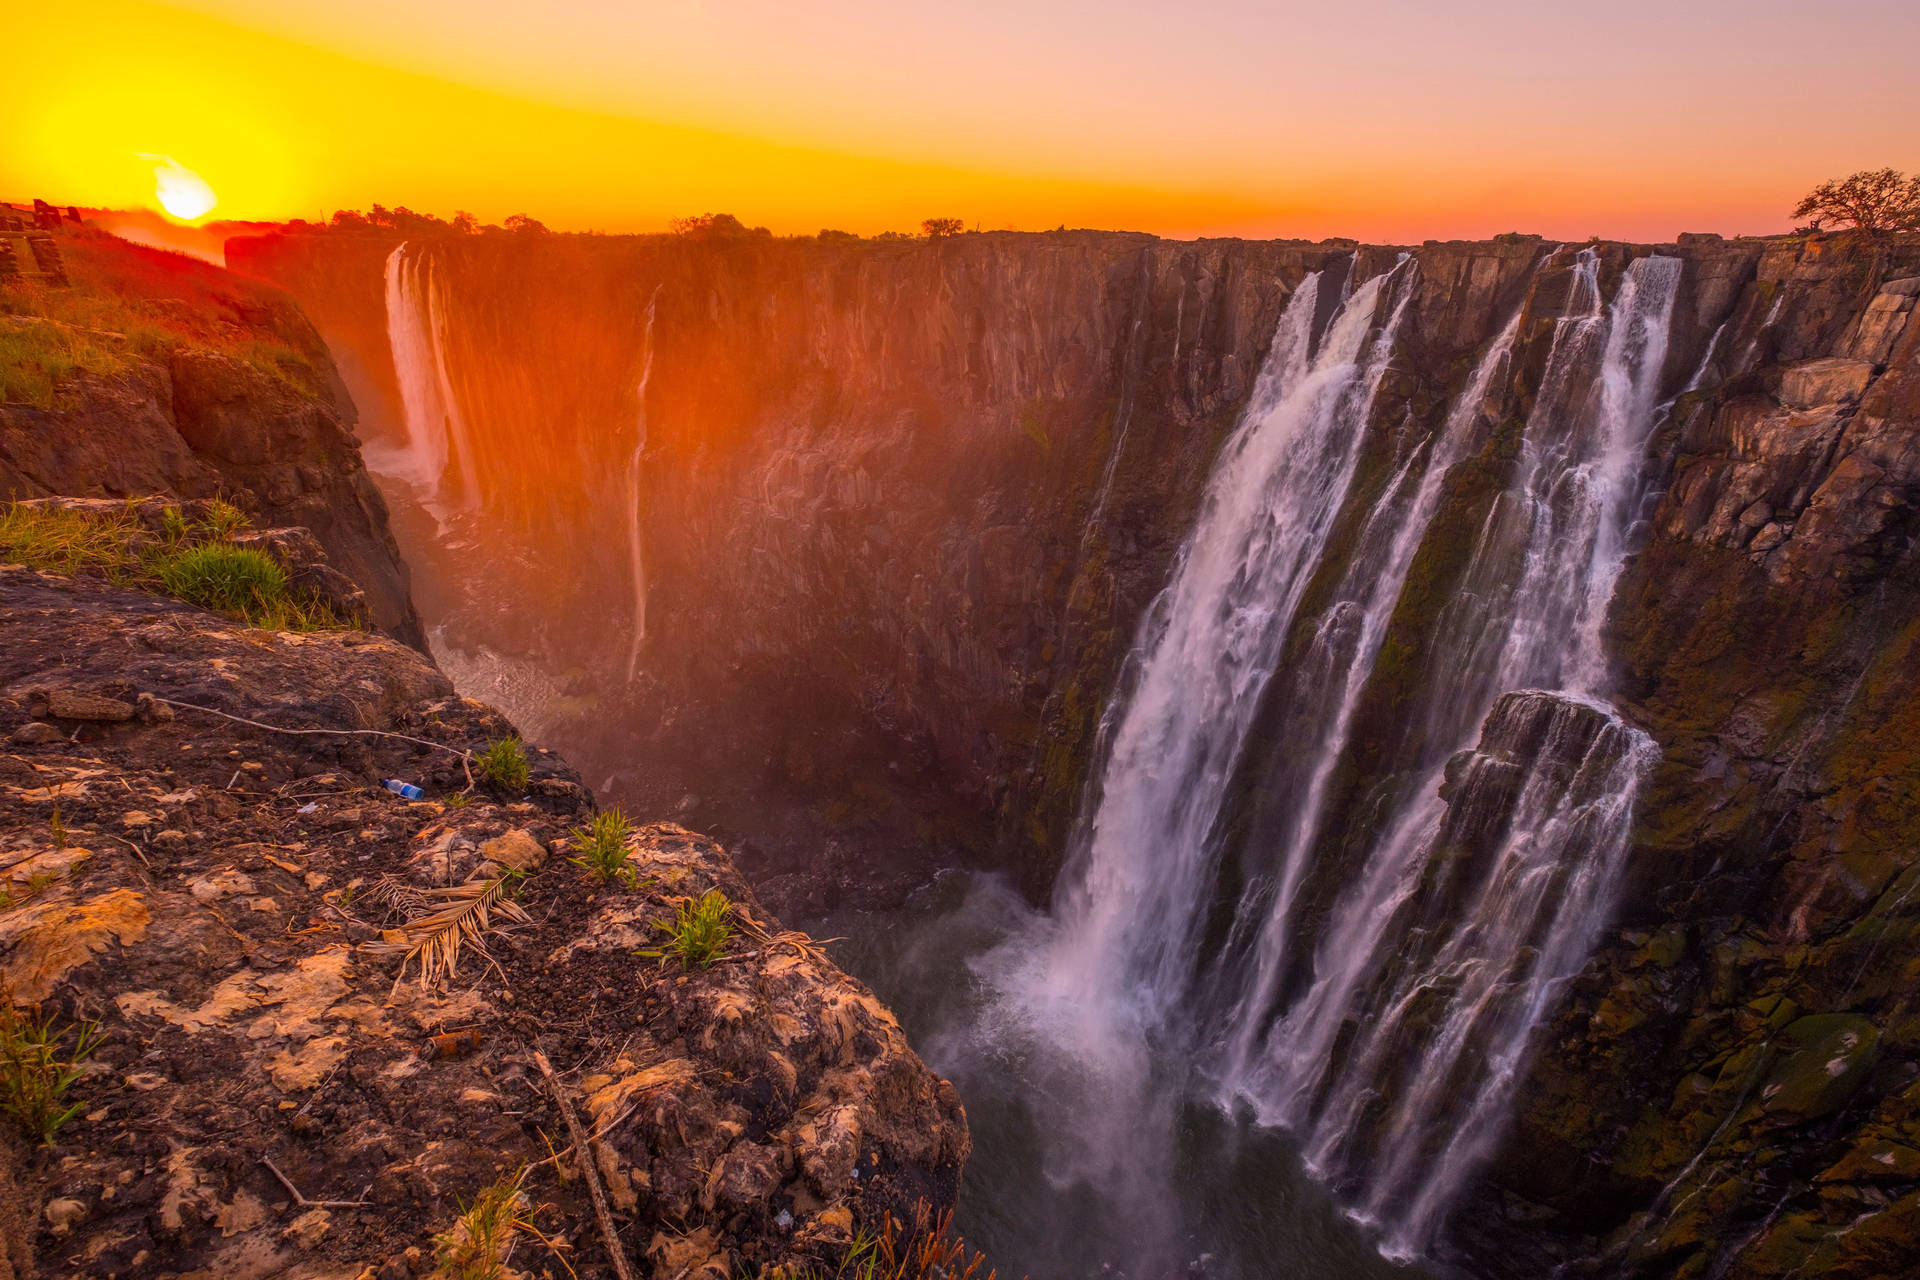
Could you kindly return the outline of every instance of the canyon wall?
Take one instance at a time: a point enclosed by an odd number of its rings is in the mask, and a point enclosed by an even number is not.
[[[232,241],[229,260],[292,289],[334,346],[374,434],[417,445],[390,342],[392,256],[410,267],[450,394],[447,463],[417,499],[424,610],[445,644],[492,654],[571,741],[592,780],[756,835],[748,860],[776,900],[808,905],[870,875],[861,838],[934,861],[962,849],[1045,893],[1063,859],[1135,631],[1181,549],[1219,446],[1249,398],[1287,301],[1316,270],[1327,303],[1395,266],[1393,249],[1060,234],[964,236],[922,244],[487,235],[405,246],[376,236],[308,235]],[[1299,888],[1304,958],[1380,818],[1377,799],[1445,749],[1412,691],[1429,687],[1449,604],[1473,588],[1472,549],[1521,465],[1555,343],[1582,287],[1611,302],[1637,259],[1678,259],[1635,545],[1606,626],[1616,705],[1658,745],[1598,951],[1569,986],[1518,1085],[1518,1118],[1446,1239],[1490,1272],[1529,1275],[1562,1260],[1609,1275],[1890,1275],[1920,1231],[1920,1036],[1909,1010],[1920,773],[1907,742],[1915,689],[1907,654],[1920,618],[1912,557],[1920,243],[1843,237],[1567,247],[1512,238],[1421,247],[1340,510],[1281,652],[1282,670],[1298,670],[1380,503],[1438,431],[1509,324],[1512,355],[1480,397],[1473,447],[1447,471],[1330,778],[1329,823]],[[1221,901],[1241,896],[1283,819],[1293,705],[1273,692],[1259,709],[1227,805]],[[1481,759],[1505,768],[1532,748],[1490,728]],[[761,835],[782,799],[809,842]]]

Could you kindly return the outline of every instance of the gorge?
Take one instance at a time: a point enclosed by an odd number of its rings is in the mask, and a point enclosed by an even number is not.
[[[1019,1264],[1168,1275],[1212,1251],[1219,1275],[1266,1274],[1293,1237],[1216,1242],[1223,1216],[1154,1221],[1225,1185],[1299,1201],[1293,1232],[1326,1234],[1325,1275],[1429,1258],[1479,1276],[1891,1276],[1920,1256],[1920,905],[1916,533],[1920,478],[1920,238],[1848,236],[1559,245],[1524,236],[1399,248],[1328,242],[1165,241],[1122,233],[972,234],[922,242],[326,232],[233,239],[229,264],[288,289],[323,333],[355,403],[433,649],[451,675],[573,760],[601,797],[722,835],[774,910],[856,935],[843,962],[885,995],[976,1115],[997,1070],[1043,1132],[969,1165],[961,1212],[1012,1214],[1021,1197],[1079,1204],[1081,1242],[1051,1255],[1011,1226],[969,1231]]]

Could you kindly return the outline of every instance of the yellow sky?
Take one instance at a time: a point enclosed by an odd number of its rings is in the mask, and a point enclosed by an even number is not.
[[[1400,240],[1524,229],[1555,235],[1669,236],[1680,229],[1783,230],[1794,195],[1817,179],[1871,165],[1920,166],[1920,83],[1907,60],[1920,35],[1920,6],[1864,0],[1823,13],[1811,43],[1804,7],[1763,0],[1618,0],[1604,23],[1590,9],[1472,0],[1445,9],[1398,0],[1349,0],[1337,9],[1250,0],[1175,4],[1168,0],[981,0],[967,7],[828,0],[804,7],[758,0],[576,0],[566,5],[515,0],[189,0],[185,9],[123,0],[28,6],[9,19],[9,90],[0,122],[0,196],[99,205],[152,204],[154,155],[198,171],[220,196],[213,218],[312,217],[377,201],[444,215],[466,208],[491,221],[521,210],[562,229],[655,230],[673,215],[722,210],[781,231],[908,229],[937,214],[988,227],[1106,226],[1173,234],[1347,235]]]

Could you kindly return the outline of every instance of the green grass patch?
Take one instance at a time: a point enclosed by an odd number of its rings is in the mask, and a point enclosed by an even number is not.
[[[515,734],[492,741],[474,758],[482,779],[509,792],[517,792],[525,788],[530,776],[530,763],[522,740]]]
[[[51,1146],[56,1132],[86,1104],[65,1102],[67,1094],[84,1073],[83,1064],[103,1039],[95,1024],[58,1025],[50,1015],[26,1013],[14,1006],[9,992],[0,992],[0,1109],[30,1142]]]
[[[233,546],[227,539],[250,520],[242,511],[220,500],[207,505],[203,519],[191,520],[177,508],[166,509],[159,534],[148,531],[131,511],[99,514],[17,503],[0,508],[0,560],[47,572],[101,577],[115,584],[170,595],[260,627],[290,631],[333,630],[353,625],[321,598],[291,586],[282,567],[263,551]]]
[[[284,569],[271,557],[258,550],[213,541],[185,548],[160,564],[160,579],[170,595],[217,611],[248,616],[270,609],[284,602],[289,587]]]

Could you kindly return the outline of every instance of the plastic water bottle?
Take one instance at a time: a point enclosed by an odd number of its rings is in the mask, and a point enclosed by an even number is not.
[[[425,793],[423,789],[416,785],[397,779],[387,779],[383,784],[386,789],[403,798],[415,801],[425,799]]]

